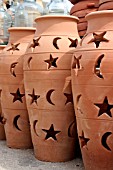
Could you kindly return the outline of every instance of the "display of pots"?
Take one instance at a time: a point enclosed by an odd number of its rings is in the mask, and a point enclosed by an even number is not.
[[[113,91],[113,67],[112,69],[113,61],[113,56],[112,58],[113,50],[113,36],[112,38],[113,30],[113,11],[106,10],[104,11],[99,11],[93,12],[87,15],[86,19],[88,22],[88,28],[86,34],[82,40],[81,39],[80,45],[75,51],[73,56],[71,69],[72,81],[72,89],[74,100],[75,114],[76,112],[78,135],[82,154],[84,165],[86,170],[111,170],[113,167]]]
[[[54,162],[61,162],[68,161],[76,157],[76,143],[77,139],[76,124],[75,114],[74,113],[73,100],[71,88],[71,80],[67,77],[71,75],[71,61],[73,52],[77,45],[80,38],[78,34],[77,27],[78,18],[71,16],[60,16],[56,15],[54,16],[44,16],[40,17],[35,20],[37,25],[35,34],[33,39],[28,48],[24,57],[24,79],[26,99],[30,122],[31,128],[31,132],[34,149],[35,157],[40,160]]]
[[[98,8],[98,1],[100,0],[79,0],[81,1],[77,1],[71,9],[70,11],[70,15],[75,16],[77,16],[79,18],[78,27],[79,36],[82,38],[85,34],[87,29],[87,22],[85,18],[85,16],[89,13],[97,10]]]
[[[100,0],[99,2],[99,6],[98,10],[113,10],[113,0]]]
[[[13,27],[9,29],[10,36],[8,45],[6,46],[0,55],[0,84],[2,84],[1,101],[3,116],[4,114],[5,123],[4,127],[5,127],[6,138],[7,142],[7,146],[13,148],[19,148],[23,149],[30,148],[32,147],[32,143],[31,139],[30,128],[27,110],[26,107],[25,94],[23,80],[23,55],[25,52],[28,45],[28,44],[33,37],[36,29],[32,28],[25,28]]]

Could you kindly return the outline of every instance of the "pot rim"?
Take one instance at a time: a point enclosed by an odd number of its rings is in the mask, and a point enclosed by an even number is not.
[[[0,45],[0,48],[6,47],[8,45]]]
[[[65,15],[43,15],[45,16],[40,16],[35,19],[35,23],[36,22],[42,19],[48,19],[57,18],[61,18],[62,20],[62,18],[66,19],[70,19],[69,18],[78,22],[79,20],[79,18],[75,16]]]
[[[86,18],[86,20],[89,20],[96,17],[96,15],[98,16],[98,15],[103,15],[103,16],[107,14],[109,14],[109,16],[112,16],[113,17],[112,15],[113,15],[113,10],[102,10],[102,11],[94,11],[94,12],[92,12],[86,15],[85,18]],[[112,14],[112,15],[111,14]]]
[[[25,31],[23,30],[28,31],[36,31],[36,28],[32,27],[11,27],[7,30],[10,32],[15,30],[16,31]]]

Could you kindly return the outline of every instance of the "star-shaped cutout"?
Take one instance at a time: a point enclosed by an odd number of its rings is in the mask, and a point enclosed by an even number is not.
[[[49,130],[43,129],[42,130],[47,133],[47,134],[45,138],[45,140],[46,140],[51,137],[52,138],[55,140],[57,140],[56,135],[57,134],[61,132],[62,131],[55,131],[54,128],[53,124],[51,124],[51,128],[50,126]]]
[[[12,55],[14,50],[15,52],[16,50],[19,51],[18,45],[19,47],[20,43],[15,44],[11,43],[11,48],[10,48],[6,51],[11,51],[12,49]]]
[[[93,37],[95,37],[91,39],[88,43],[88,44],[94,42],[96,46],[96,48],[98,48],[101,41],[102,42],[109,42],[109,40],[105,38],[104,37],[105,33],[106,35],[106,31],[103,32],[99,34],[93,33]]]
[[[82,147],[87,146],[87,141],[88,143],[90,139],[89,138],[85,138],[84,136],[84,132],[82,130],[82,135],[80,136],[79,137],[81,144],[81,148],[84,148]]]
[[[47,64],[48,62],[48,69],[52,67],[53,65],[53,67],[57,67],[56,62],[58,58],[59,57],[53,58],[51,54],[50,55],[50,59],[46,60],[44,60]]]
[[[103,114],[105,113],[106,114],[110,117],[112,117],[111,111],[110,111],[113,107],[113,105],[110,105],[108,102],[107,96],[106,96],[103,102],[104,103],[98,104],[99,103],[95,103],[93,104],[100,108],[98,115],[98,117]]]
[[[32,98],[31,103],[31,104],[35,102],[37,105],[37,100],[40,96],[41,95],[36,95],[35,92],[34,87],[32,93],[33,94],[27,94]]]
[[[41,37],[41,35],[39,38],[35,39],[33,39],[33,43],[31,44],[29,48],[36,48],[34,47],[39,46],[39,41]]]
[[[70,102],[73,103],[73,97],[71,92],[71,94],[65,93],[63,94],[65,95],[67,99],[65,103],[65,105]]]
[[[71,42],[70,46],[68,47],[75,47],[76,48],[78,44],[78,40],[76,39],[74,40],[70,38],[68,38]]]
[[[24,95],[25,97],[25,94],[21,94],[19,88],[18,88],[16,92],[17,93],[9,93],[14,96],[13,101],[13,103],[18,100],[19,101],[22,103],[23,103],[22,98]]]
[[[76,70],[75,71],[76,77],[78,74],[78,70],[82,70],[83,68],[80,63],[80,58],[81,60],[82,56],[81,54],[79,57],[74,56],[74,60],[72,64],[72,69]]]

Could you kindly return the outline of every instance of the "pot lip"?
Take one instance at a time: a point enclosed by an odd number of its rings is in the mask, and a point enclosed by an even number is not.
[[[25,31],[23,30],[28,31],[36,31],[36,28],[32,27],[11,27],[7,30],[10,32],[15,30],[16,31],[20,31],[18,30],[23,31]]]
[[[92,19],[93,18],[97,16],[95,15],[101,15],[106,16],[104,15],[109,14],[110,17],[112,13],[113,15],[113,10],[103,10],[101,11],[95,11],[90,13],[85,16],[86,20]]]
[[[36,22],[42,19],[48,19],[57,18],[61,18],[62,20],[62,18],[66,19],[67,18],[68,19],[69,18],[78,22],[79,20],[79,18],[75,16],[65,15],[43,15],[45,16],[40,16],[35,19],[35,23]]]

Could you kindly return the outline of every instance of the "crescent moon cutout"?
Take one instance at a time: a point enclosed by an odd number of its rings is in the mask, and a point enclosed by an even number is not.
[[[106,132],[102,137],[101,142],[103,147],[110,151],[111,151],[111,150],[106,141],[107,141],[108,136],[109,136],[113,133],[111,132]]]
[[[38,121],[39,120],[35,120],[33,123],[33,128],[36,135],[38,136],[37,132],[36,131],[36,125]]]
[[[60,49],[59,48],[57,44],[57,40],[62,39],[59,37],[57,37],[53,39],[53,44],[56,49]]]
[[[31,56],[28,60],[28,66],[30,69],[30,63],[32,59],[32,58]]]
[[[68,136],[72,138],[75,138],[77,133],[76,130],[76,124],[75,120],[69,125],[68,132]]]
[[[14,70],[16,66],[18,63],[19,62],[15,62],[11,64],[10,68],[10,72],[15,78],[16,76],[15,71]]]
[[[56,90],[52,89],[48,91],[46,95],[46,98],[49,103],[53,105],[55,105],[51,100],[51,95],[53,91],[54,91]]]
[[[99,56],[97,60],[94,68],[94,72],[96,75],[98,77],[102,79],[104,78],[101,72],[100,67],[102,60],[104,56],[104,54],[103,54]]]
[[[18,124],[18,120],[20,117],[20,115],[18,115],[14,118],[13,123],[13,124],[16,128],[17,129],[20,131],[22,130],[19,128],[17,122]]]

